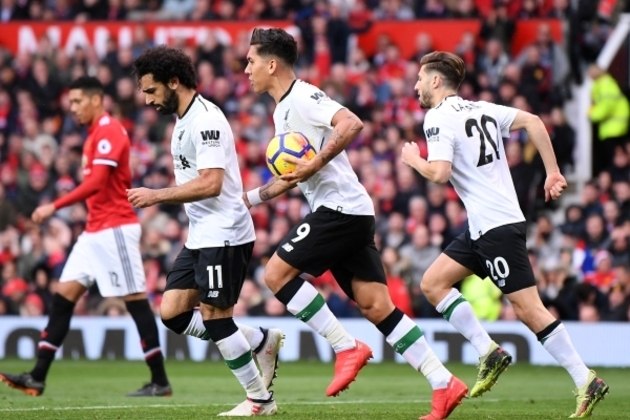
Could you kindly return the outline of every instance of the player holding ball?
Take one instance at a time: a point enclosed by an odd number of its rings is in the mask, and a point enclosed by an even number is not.
[[[308,139],[318,153],[311,159],[284,157],[285,161],[297,165],[293,171],[271,179],[267,184],[243,194],[246,204],[251,207],[284,193],[297,185],[305,196],[312,211],[283,240],[265,267],[264,279],[267,285],[294,316],[306,323],[328,341],[336,354],[334,378],[326,390],[327,396],[336,396],[348,387],[372,356],[371,349],[346,331],[315,288],[299,275],[306,273],[317,276],[329,269],[345,293],[356,302],[363,315],[375,325],[394,349],[415,369],[425,376],[433,389],[432,411],[422,419],[442,419],[447,417],[466,395],[467,386],[445,368],[428,345],[421,329],[407,316],[394,305],[388,292],[385,274],[374,240],[375,222],[373,202],[350,165],[345,149],[364,127],[361,120],[349,110],[330,98],[318,88],[296,78],[293,68],[297,58],[297,45],[294,39],[282,29],[254,29],[250,43],[245,71],[255,93],[269,93],[276,102],[273,118],[276,134],[299,131]]]

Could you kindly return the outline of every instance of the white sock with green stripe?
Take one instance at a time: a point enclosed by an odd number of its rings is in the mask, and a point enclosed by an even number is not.
[[[446,296],[436,305],[436,310],[460,332],[473,346],[481,356],[485,356],[490,350],[492,345],[492,339],[481,325],[470,304],[465,299],[457,289],[452,288]]]
[[[336,353],[356,347],[356,339],[348,333],[330,310],[321,294],[309,283],[301,279],[296,279],[292,281],[294,282],[302,280],[301,284],[295,293],[286,304],[287,310],[299,319],[307,324],[330,343]],[[282,301],[287,298],[285,297],[282,290],[275,295]],[[290,289],[285,286],[288,291]]]
[[[402,313],[399,309],[395,309],[386,319],[382,321],[376,326],[385,336],[387,341],[397,353],[403,356],[408,363],[416,370],[421,372],[427,379],[433,389],[439,389],[447,387],[452,375],[444,366],[429,346],[424,336],[422,331],[410,318]]]
[[[217,346],[227,365],[246,391],[248,398],[260,400],[268,400],[271,396],[264,384],[252,356],[252,350],[244,336],[238,329],[235,333],[215,343]]]

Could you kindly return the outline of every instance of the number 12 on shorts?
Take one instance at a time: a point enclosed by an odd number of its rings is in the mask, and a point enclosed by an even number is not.
[[[210,266],[210,264],[207,268],[209,279],[208,283],[209,285],[209,289],[215,289],[215,277],[216,279],[216,288],[220,289],[223,288],[222,269],[221,265]]]

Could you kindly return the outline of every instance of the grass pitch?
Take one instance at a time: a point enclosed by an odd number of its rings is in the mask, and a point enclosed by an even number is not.
[[[244,399],[244,393],[225,365],[217,362],[191,362],[169,361],[166,366],[175,395],[167,398],[127,398],[125,394],[140,387],[148,379],[148,371],[143,362],[109,361],[56,361],[51,369],[45,393],[40,397],[29,397],[0,383],[0,419],[193,419],[214,417],[217,413],[229,409]],[[350,389],[337,398],[326,398],[325,389],[332,376],[332,365],[312,362],[282,363],[274,387],[279,410],[277,419],[324,419],[328,420],[359,419],[415,419],[430,411],[431,390],[423,377],[413,372],[407,365],[391,363],[369,364],[361,373]],[[575,409],[571,379],[564,370],[554,367],[536,367],[517,363],[509,368],[492,391],[477,399],[467,399],[449,418],[456,419],[564,419]],[[611,389],[609,396],[595,408],[593,419],[630,419],[630,369],[599,369],[598,373],[607,381]],[[0,371],[14,373],[30,370],[32,361],[0,360]],[[449,368],[470,386],[475,382],[476,367],[451,364]]]

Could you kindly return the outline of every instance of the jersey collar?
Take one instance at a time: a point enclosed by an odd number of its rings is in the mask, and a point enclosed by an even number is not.
[[[88,130],[88,134],[90,134],[100,125],[103,118],[110,118],[110,115],[106,112],[104,112],[98,119],[89,126]]]
[[[195,94],[182,115],[179,119],[183,119],[192,106],[195,101],[199,95],[198,91],[197,93],[196,91]]]
[[[286,91],[280,99],[278,103],[280,102],[289,95],[292,90],[292,89],[295,84],[297,80],[298,79],[294,79],[287,91]]]
[[[451,94],[446,96],[442,99],[442,101],[434,108],[436,109],[440,107],[446,100],[452,97],[456,97],[459,95],[455,94]]]

